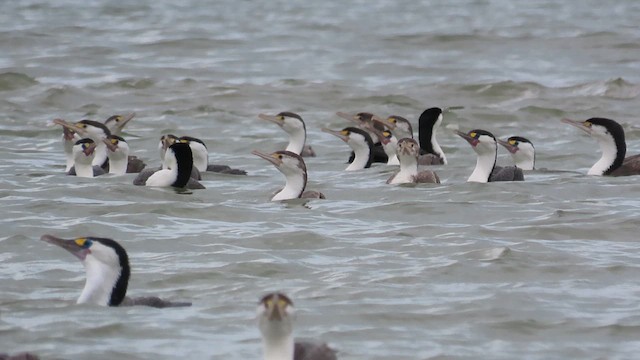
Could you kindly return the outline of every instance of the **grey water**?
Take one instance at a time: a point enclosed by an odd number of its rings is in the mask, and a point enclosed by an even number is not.
[[[638,244],[640,209],[638,177],[604,178],[584,175],[599,156],[596,142],[559,119],[609,117],[625,127],[629,154],[640,153],[640,2],[464,0],[444,1],[201,1],[16,0],[2,2],[0,27],[0,352],[30,351],[45,359],[260,359],[261,346],[255,311],[259,296],[276,289],[289,294],[297,308],[295,336],[325,340],[345,359],[633,359],[640,350],[640,248]],[[248,176],[205,174],[205,189],[186,193],[132,186],[133,175],[87,179],[65,176],[60,128],[49,125],[53,118],[105,120],[110,114],[136,112],[124,134],[134,154],[153,166],[159,165],[157,143],[163,133],[201,137],[209,146],[211,162],[246,169]],[[349,148],[320,128],[339,129],[348,125],[335,111],[402,115],[416,124],[419,113],[429,107],[463,106],[446,113],[438,137],[450,164],[436,168],[442,185],[392,186],[384,184],[394,169],[378,164],[364,171],[344,172]],[[75,304],[85,281],[81,263],[64,250],[38,240],[46,233],[62,237],[96,236],[114,238],[127,248],[132,266],[130,296],[156,295],[172,300],[192,300],[193,307],[176,309],[108,308]],[[258,119],[257,114],[285,111],[298,112],[307,122],[308,140],[319,156],[307,159],[311,189],[323,191],[328,199],[271,203],[269,197],[284,182],[275,167],[250,154],[251,150],[276,151],[286,145],[286,134],[275,125]],[[537,149],[536,167],[569,172],[529,172],[524,183],[467,184],[476,159],[473,150],[450,130],[487,129],[502,139],[515,134],[531,138]],[[498,162],[510,165],[510,156],[501,148]]]

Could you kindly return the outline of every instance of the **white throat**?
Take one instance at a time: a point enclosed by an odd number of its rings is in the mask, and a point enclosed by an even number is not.
[[[193,141],[189,144],[192,151],[193,161],[193,166],[197,168],[201,172],[206,172],[208,165],[208,151],[206,147],[200,143],[195,141]]]
[[[271,200],[276,201],[298,198],[300,197],[303,191],[306,184],[303,174],[298,172],[291,172],[284,174],[286,178],[286,183],[284,188],[274,196]]]
[[[304,128],[299,128],[293,129],[289,132],[289,142],[285,150],[290,151],[299,155],[300,155],[304,147],[306,139],[306,134]]]
[[[447,164],[447,160],[445,155],[436,138],[436,134],[438,129],[439,128],[442,121],[442,114],[441,114],[433,128],[431,136],[431,141],[434,152],[441,157],[444,165],[446,165]]]
[[[484,183],[488,182],[490,176],[493,169],[495,165],[495,154],[487,153],[482,154],[478,154],[477,159],[476,166],[473,172],[467,181],[470,182],[477,182]]]
[[[596,137],[599,144],[602,155],[600,159],[592,166],[588,172],[588,175],[602,176],[606,170],[610,168],[616,159],[618,150],[615,144],[615,141],[611,138],[606,138]]]
[[[109,152],[109,173],[117,175],[124,175],[127,170],[128,160],[128,156],[120,151],[113,153]]]
[[[92,160],[92,165],[96,165],[101,167],[108,157],[106,144],[104,144],[102,140],[94,140],[96,143],[96,147],[94,151],[95,155],[93,161]]]
[[[355,156],[353,161],[346,169],[346,171],[352,171],[364,169],[367,164],[369,160],[370,154],[370,149],[366,142],[367,141],[354,141],[350,139],[348,143],[352,148],[354,152]]]
[[[415,178],[418,174],[418,170],[417,159],[412,156],[408,156],[404,155],[406,156],[402,156],[402,160],[400,163],[400,170],[394,177],[391,182],[391,184],[413,183]]]
[[[120,276],[120,269],[113,269],[91,258],[89,254],[83,263],[86,271],[86,282],[83,290],[77,301],[78,304],[86,303],[98,305],[107,306],[109,302],[112,292],[117,281]]]
[[[292,335],[291,334],[287,336],[275,337],[263,337],[263,352],[264,360],[294,360],[294,355],[295,343]]]

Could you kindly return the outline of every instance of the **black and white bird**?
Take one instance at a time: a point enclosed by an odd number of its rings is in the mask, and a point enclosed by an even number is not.
[[[154,187],[170,187],[196,189],[202,189],[206,188],[191,177],[193,165],[193,159],[191,149],[188,143],[179,141],[169,146],[165,153],[162,169],[151,170],[152,174],[150,176],[148,171],[141,172],[133,181],[134,185],[142,185]]]
[[[400,165],[400,170],[393,175],[387,180],[387,184],[423,183],[440,183],[440,179],[436,173],[430,170],[418,171],[418,156],[420,148],[417,142],[411,138],[403,138],[397,142],[397,154]]]
[[[109,174],[119,175],[123,175],[126,173],[139,173],[145,168],[146,164],[141,160],[134,156],[129,156],[129,147],[125,139],[117,135],[111,134],[104,141],[107,147],[107,154],[109,161]]]
[[[373,161],[372,154],[373,142],[368,132],[358,128],[352,127],[347,127],[339,131],[323,128],[322,131],[333,135],[341,139],[351,147],[355,155],[353,160],[346,169],[346,171],[354,171],[370,167]]]
[[[597,140],[602,154],[601,158],[588,170],[588,175],[602,176],[603,175],[619,176],[640,175],[640,154],[624,158],[626,155],[626,145],[624,129],[620,124],[613,120],[605,118],[591,118],[584,121],[578,121],[567,119],[562,119],[562,121],[578,128]]]
[[[497,142],[495,136],[486,130],[476,129],[465,133],[457,130],[456,133],[470,144],[477,155],[477,160],[475,168],[473,172],[467,181],[484,183],[488,182],[505,181],[524,181],[524,176],[522,170],[515,166],[502,167],[496,166],[497,156]]]
[[[286,112],[281,112],[274,116],[265,114],[259,114],[258,116],[260,119],[272,122],[276,124],[286,132],[289,136],[289,142],[285,150],[295,153],[304,157],[315,157],[316,155],[313,149],[308,145],[306,145],[306,138],[307,136],[305,123],[300,115],[296,113],[284,111]]]
[[[293,335],[293,324],[295,313],[293,302],[285,294],[279,293],[270,293],[261,298],[258,304],[257,312],[258,318],[258,326],[262,336],[263,356],[263,360],[337,360],[336,352],[324,343],[312,341],[295,341]]]
[[[360,112],[353,115],[342,112],[337,112],[336,115],[343,118],[351,121],[355,123],[357,128],[364,130],[368,133],[372,141],[371,154],[372,162],[383,163],[388,163],[388,158],[380,141],[376,133],[374,133],[371,129],[380,125],[376,124],[372,124],[372,120],[381,120],[380,118],[371,113],[365,112]],[[354,155],[353,152],[348,160],[349,164],[353,161]],[[378,131],[383,131],[384,127],[378,127]]]
[[[443,110],[437,106],[424,110],[419,119],[419,141],[421,149],[419,161],[420,165],[447,165],[447,160],[445,154],[439,144],[436,137],[438,128],[441,126],[443,119]]]
[[[398,165],[400,164],[396,153],[398,140],[394,134],[390,131],[390,127],[385,123],[377,119],[373,119],[370,123],[366,125],[369,131],[375,134],[379,140],[385,153],[386,153],[388,159],[386,163],[388,165]]]
[[[161,160],[161,164],[159,167],[151,168],[146,168],[139,173],[133,181],[133,185],[144,186],[149,178],[156,173],[162,170],[172,170],[167,166],[172,161],[165,161],[165,155],[170,146],[176,143],[184,142],[176,136],[171,134],[167,134],[160,137],[158,148]],[[198,181],[201,177],[200,173],[194,165],[193,167],[193,160],[192,162],[190,177],[186,185],[186,189],[202,189],[206,188]],[[186,164],[182,167],[186,169]],[[190,145],[188,149],[192,149]]]
[[[273,196],[271,201],[276,201],[293,199],[298,198],[313,198],[326,199],[323,193],[315,191],[305,191],[308,177],[306,165],[302,157],[295,153],[285,150],[277,151],[271,154],[263,153],[254,149],[251,153],[273,164],[286,178],[285,187]]]
[[[519,136],[512,136],[506,140],[497,139],[497,142],[508,150],[512,157],[517,167],[523,170],[529,171],[535,169],[535,149],[531,141],[526,138]]]
[[[55,119],[53,122],[64,127],[73,132],[81,138],[90,138],[95,142],[96,146],[93,164],[105,168],[108,166],[108,161],[106,145],[103,141],[111,134],[108,128],[102,123],[91,120],[82,120],[72,124],[60,119]],[[65,144],[67,140],[65,135]],[[65,145],[65,150],[67,146]]]
[[[105,174],[105,172],[99,165],[92,165],[95,157],[95,151],[97,147],[94,141],[88,137],[77,141],[72,148],[72,153],[74,164],[67,174],[82,177],[92,178],[93,177]]]
[[[68,251],[79,259],[85,267],[86,275],[85,285],[76,303],[81,304],[91,304],[103,306],[123,306],[142,305],[160,308],[182,306],[191,306],[190,302],[169,302],[156,297],[128,298],[126,294],[130,275],[130,267],[127,252],[119,243],[112,239],[93,237],[81,237],[73,239],[64,239],[49,235],[42,235],[41,240],[58,246]]]

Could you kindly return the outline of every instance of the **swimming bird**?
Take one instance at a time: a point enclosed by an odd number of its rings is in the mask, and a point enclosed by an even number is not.
[[[105,172],[99,165],[91,165],[94,159],[96,146],[95,142],[89,138],[85,138],[77,141],[73,147],[72,151],[74,162],[74,166],[69,170],[68,175],[74,175],[80,177],[86,177],[90,178],[105,174]]]
[[[129,147],[125,139],[117,135],[111,134],[104,141],[107,147],[107,153],[109,160],[109,174],[122,175],[126,173],[138,173],[143,170],[146,165],[143,161],[134,156],[129,156]]]
[[[55,124],[61,125],[63,129],[63,134],[62,138],[63,142],[63,147],[65,155],[66,163],[65,172],[68,173],[74,165],[74,160],[73,153],[72,149],[76,142],[82,138],[74,131],[70,128],[63,125],[63,123],[67,123],[61,119],[54,119],[53,122]]]
[[[403,138],[397,142],[397,154],[400,164],[400,170],[387,180],[387,184],[420,183],[440,183],[440,180],[438,176],[435,172],[428,170],[418,172],[418,156],[420,149],[419,145],[414,139],[408,138]]]
[[[306,126],[301,116],[295,113],[294,112],[281,112],[274,116],[263,114],[257,115],[260,119],[272,122],[276,124],[284,130],[289,136],[289,142],[285,150],[293,152],[304,157],[315,157],[316,155],[313,149],[309,145],[305,145],[306,139]]]
[[[142,172],[134,180],[134,185],[143,185],[155,187],[170,187],[196,189],[205,189],[197,180],[191,178],[191,174],[193,166],[193,161],[191,149],[188,143],[179,141],[171,145],[166,152],[164,157],[163,168],[156,171],[145,179],[147,172]],[[188,186],[187,185],[191,180],[192,184]]]
[[[183,136],[178,139],[187,143],[188,143],[192,151],[194,167],[201,173],[208,171],[213,172],[235,175],[247,175],[246,171],[238,169],[233,169],[226,165],[220,165],[210,164],[208,159],[209,155],[208,150],[204,142],[198,138],[187,136]]]
[[[136,177],[133,181],[134,185],[142,186],[146,184],[147,180],[153,175],[159,171],[164,170],[170,170],[168,166],[169,162],[165,162],[165,155],[170,146],[178,142],[183,142],[177,136],[170,134],[166,135],[162,135],[158,147],[160,156],[162,163],[159,167],[143,169]],[[190,176],[186,186],[187,189],[202,189],[206,188],[198,181],[201,177],[200,173],[192,163]],[[191,149],[190,145],[188,149]]]
[[[258,156],[274,165],[286,178],[286,183],[284,188],[274,195],[271,201],[277,201],[298,198],[315,198],[326,199],[323,193],[315,191],[305,191],[307,183],[307,171],[305,163],[301,156],[293,152],[285,150],[275,152],[271,154],[266,154],[256,150],[251,153]]]
[[[126,294],[130,275],[130,267],[127,252],[119,243],[112,239],[93,237],[81,237],[67,240],[50,235],[42,235],[41,240],[58,246],[68,251],[79,259],[85,267],[86,275],[86,280],[84,288],[76,303],[81,304],[91,304],[103,306],[126,306],[141,305],[162,308],[166,307],[191,306],[190,302],[170,302],[155,297],[127,298]]]
[[[588,175],[595,175],[600,176],[604,175],[619,176],[640,175],[640,154],[625,158],[626,152],[626,144],[624,130],[620,124],[613,120],[605,118],[591,118],[584,121],[578,121],[567,119],[562,119],[562,121],[578,128],[597,140],[602,154],[601,158],[588,170]]]
[[[437,131],[443,120],[443,112],[441,108],[437,107],[434,107],[424,110],[419,119],[419,141],[421,149],[421,157],[419,160],[421,165],[446,165],[447,161],[446,157],[436,138]]]
[[[380,118],[371,113],[365,112],[360,112],[352,115],[342,112],[337,112],[336,115],[356,123],[357,127],[369,133],[373,144],[371,151],[372,162],[388,163],[388,158],[378,136],[370,129],[377,126],[379,131],[383,131],[384,127],[378,127],[379,124],[372,124],[372,119],[380,120]],[[353,152],[348,160],[349,164],[353,161],[354,153]]]
[[[368,129],[372,132],[376,134],[387,156],[388,160],[386,163],[388,165],[398,165],[400,164],[396,153],[398,141],[395,135],[391,131],[387,129],[388,127],[386,124],[374,118],[368,126]],[[380,132],[380,128],[385,129]]]
[[[349,166],[344,170],[351,171],[358,170],[371,167],[372,161],[372,152],[373,142],[369,134],[365,131],[361,129],[353,127],[347,127],[338,132],[330,129],[324,128],[321,130],[339,138],[348,144],[353,150],[355,155],[353,160]]]
[[[60,119],[55,119],[54,123],[62,126],[75,133],[82,138],[90,138],[95,142],[96,146],[93,164],[104,168],[108,165],[108,160],[106,146],[103,140],[107,138],[110,134],[109,129],[103,124],[99,122],[91,120],[82,120],[72,124]],[[67,146],[65,141],[65,148]]]
[[[120,135],[123,129],[128,123],[131,120],[135,117],[136,113],[132,113],[125,115],[115,115],[111,116],[104,121],[104,125],[110,130],[111,134],[116,135]]]
[[[470,182],[479,182],[483,183],[501,181],[524,181],[524,176],[522,170],[515,166],[502,167],[496,166],[497,154],[497,142],[495,136],[486,130],[476,129],[465,133],[457,130],[456,133],[470,144],[477,155],[477,160],[475,169],[467,181]]]
[[[512,136],[505,141],[497,138],[497,142],[509,151],[517,167],[523,170],[534,170],[535,166],[535,149],[531,141],[523,137],[517,136]]]
[[[270,293],[261,298],[258,304],[258,325],[262,336],[263,354],[263,360],[337,360],[336,352],[324,343],[308,341],[295,341],[293,337],[293,318],[295,314],[293,303],[285,294],[279,293]]]

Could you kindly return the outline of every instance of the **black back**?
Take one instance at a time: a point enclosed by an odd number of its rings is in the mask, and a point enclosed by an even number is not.
[[[184,188],[187,184],[191,175],[193,167],[193,156],[189,144],[180,142],[178,143],[174,143],[168,148],[173,151],[176,157],[178,170],[177,168],[178,173],[176,181],[171,185],[179,188]]]
[[[434,126],[438,119],[438,118],[442,113],[442,109],[437,107],[433,107],[425,110],[419,117],[419,141],[421,150],[421,154],[429,153],[435,155],[440,156],[440,154],[436,154],[431,143],[431,140]]]
[[[201,144],[206,148],[207,148],[206,144],[201,140],[200,139],[188,136],[183,136],[178,139],[182,140],[186,140],[190,142],[197,142]]]

